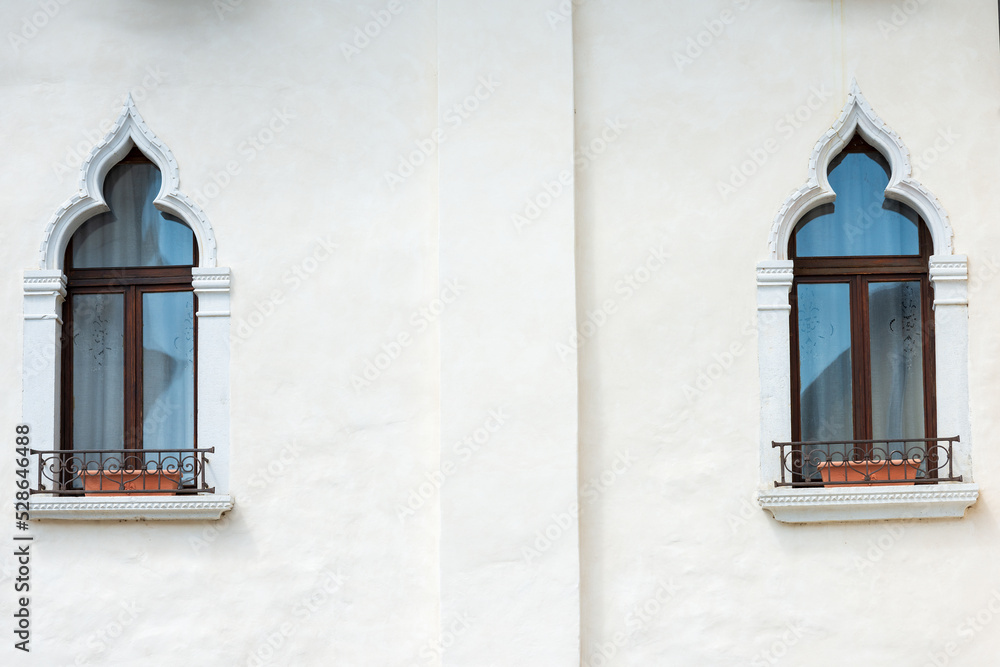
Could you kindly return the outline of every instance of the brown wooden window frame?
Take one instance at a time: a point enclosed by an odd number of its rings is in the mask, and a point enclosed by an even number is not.
[[[924,407],[924,438],[937,438],[933,299],[933,289],[929,275],[929,264],[933,243],[928,227],[922,218],[918,218],[919,238],[919,255],[797,257],[796,249],[797,226],[791,235],[788,251],[793,264],[793,283],[789,297],[791,309],[790,316],[791,388],[792,442],[801,442],[800,370],[799,363],[799,325],[797,299],[799,285],[809,283],[849,283],[850,297],[853,436],[855,441],[873,440],[868,285],[875,282],[919,281],[920,289],[923,356],[922,360]],[[869,152],[875,150],[858,136],[841,152]],[[872,443],[860,443],[855,446],[854,456],[860,459],[870,456]]]
[[[193,244],[192,264],[175,266],[74,268],[72,261],[75,238],[71,238],[65,253],[66,293],[62,314],[63,323],[61,341],[60,450],[74,451],[73,434],[73,300],[76,295],[105,293],[122,294],[124,298],[124,378],[123,417],[124,449],[143,449],[143,327],[142,296],[148,293],[193,292],[193,267],[199,264],[197,244]],[[197,407],[198,347],[197,316],[194,323],[193,400]],[[134,148],[121,162],[150,162],[138,149]],[[194,412],[194,448],[198,447],[197,408]],[[141,461],[126,462],[126,467],[142,467]],[[194,311],[198,308],[197,295],[193,295]]]

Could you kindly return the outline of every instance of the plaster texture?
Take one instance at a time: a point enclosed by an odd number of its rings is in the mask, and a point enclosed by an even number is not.
[[[61,274],[39,261],[48,222],[80,189],[80,165],[111,130],[130,92],[137,111],[177,162],[179,192],[196,205],[213,231],[216,270],[204,269],[201,290],[228,268],[229,305],[215,292],[209,325],[217,342],[228,318],[228,345],[215,346],[213,359],[229,356],[228,396],[219,376],[199,378],[228,409],[227,455],[216,472],[234,506],[219,519],[33,521],[30,655],[15,650],[6,624],[0,664],[74,665],[641,666],[992,664],[997,653],[1000,538],[991,503],[1000,486],[1000,455],[994,443],[1000,397],[1000,227],[994,224],[1000,101],[997,5],[985,0],[803,2],[799,0],[642,1],[223,0],[16,1],[0,4],[0,267],[0,421],[13,449],[14,425],[39,414],[37,383],[25,382],[25,340],[56,337],[57,321],[24,316],[55,311]],[[942,303],[958,346],[937,362],[954,371],[937,392],[967,444],[962,463],[979,496],[963,517],[797,524],[778,521],[757,503],[771,465],[760,452],[765,421],[780,432],[785,396],[768,392],[788,369],[760,363],[787,345],[787,265],[770,245],[774,217],[807,178],[816,142],[836,124],[854,81],[909,151],[914,179],[935,196],[951,225],[953,254],[967,259],[967,306]],[[16,561],[0,549],[0,618],[13,619]],[[0,457],[0,494],[12,501],[15,456]],[[25,272],[41,272],[35,293],[25,299]],[[777,306],[775,318],[758,324],[759,305]],[[759,291],[757,266],[774,270]],[[13,545],[12,520],[0,536]]]

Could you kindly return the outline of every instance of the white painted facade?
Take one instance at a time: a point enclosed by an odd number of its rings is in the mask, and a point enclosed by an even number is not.
[[[31,654],[13,648],[17,568],[12,511],[0,560],[0,616],[9,619],[0,664],[79,665],[639,666],[660,665],[988,665],[998,651],[1000,541],[990,507],[1000,484],[1000,458],[991,443],[1000,397],[1000,227],[995,226],[1000,57],[997,4],[983,0],[818,3],[793,0],[504,2],[191,0],[187,2],[19,0],[1,5],[0,170],[0,375],[9,380],[0,402],[11,453],[0,466],[13,505],[15,424],[28,423],[38,449],[56,443],[61,251],[70,232],[100,206],[100,180],[133,143],[145,149],[165,176],[159,205],[190,222],[199,240],[199,444],[217,447],[210,466],[215,496],[153,499],[32,499]],[[807,494],[774,489],[770,440],[788,439],[788,232],[805,209],[827,196],[822,171],[856,124],[887,153],[895,194],[921,211],[933,229],[939,431],[961,435],[961,484]]]

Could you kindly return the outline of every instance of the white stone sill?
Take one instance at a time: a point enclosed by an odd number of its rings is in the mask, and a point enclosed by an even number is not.
[[[217,520],[235,505],[230,495],[198,495],[159,497],[141,496],[97,497],[58,497],[39,494],[32,496],[29,502],[31,520],[103,520],[120,521],[157,520]]]
[[[937,485],[821,488],[795,489],[782,487],[758,493],[758,503],[778,521],[786,523],[811,523],[938,518],[962,518],[967,508],[978,500],[979,486],[973,483],[942,483]]]

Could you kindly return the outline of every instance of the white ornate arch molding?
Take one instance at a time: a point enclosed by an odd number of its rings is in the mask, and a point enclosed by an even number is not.
[[[834,125],[817,142],[810,157],[807,181],[784,201],[773,222],[769,239],[769,259],[757,265],[757,284],[761,418],[759,503],[779,521],[797,523],[883,519],[960,517],[978,499],[978,486],[972,482],[971,433],[968,384],[967,256],[954,254],[952,228],[940,201],[912,177],[909,152],[898,135],[876,114],[853,80],[845,105]],[[918,212],[928,226],[934,246],[928,269],[934,289],[936,383],[947,390],[937,392],[938,433],[943,436],[960,435],[954,451],[954,472],[963,476],[964,482],[929,486],[822,489],[791,489],[773,485],[780,476],[780,463],[771,443],[791,441],[790,291],[793,284],[793,262],[787,258],[788,243],[796,224],[810,210],[836,199],[827,177],[829,165],[857,132],[886,157],[892,171],[884,196],[905,203]]]
[[[162,178],[161,188],[154,202],[155,208],[184,220],[193,231],[198,245],[199,267],[214,268],[217,261],[216,243],[213,231],[202,210],[191,200],[179,191],[179,171],[177,163],[169,148],[159,140],[142,119],[129,95],[113,127],[101,142],[93,148],[81,167],[79,190],[57,210],[46,227],[40,252],[39,269],[61,269],[67,244],[75,231],[89,218],[109,210],[103,195],[103,184],[109,170],[123,158],[135,146],[147,156],[160,170]]]
[[[192,283],[198,302],[197,319],[197,435],[200,448],[215,447],[205,473],[216,494],[206,495],[147,498],[140,502],[128,497],[106,498],[54,497],[38,493],[31,498],[32,519],[216,519],[233,506],[229,494],[229,394],[230,269],[218,266],[214,231],[200,208],[179,191],[179,170],[174,156],[146,125],[129,95],[113,127],[82,164],[78,191],[55,212],[44,231],[37,269],[24,271],[24,341],[22,377],[23,422],[30,427],[33,449],[54,450],[59,448],[61,363],[60,349],[62,304],[66,295],[66,278],[63,272],[64,255],[71,236],[86,220],[109,209],[103,194],[103,184],[109,170],[137,146],[161,171],[162,183],[153,205],[185,222],[193,231],[198,249],[198,265],[192,269]],[[32,460],[32,480],[37,479],[36,460]]]
[[[853,79],[847,101],[835,123],[816,143],[809,161],[808,177],[806,183],[788,197],[774,219],[769,240],[770,256],[772,260],[787,260],[787,246],[795,226],[805,213],[823,204],[833,202],[836,196],[828,181],[829,164],[850,141],[856,132],[886,157],[891,169],[890,179],[885,191],[886,197],[902,202],[915,209],[928,225],[933,240],[934,254],[952,255],[953,232],[947,215],[937,198],[913,178],[908,150],[900,138],[874,111],[859,89],[857,81]]]

